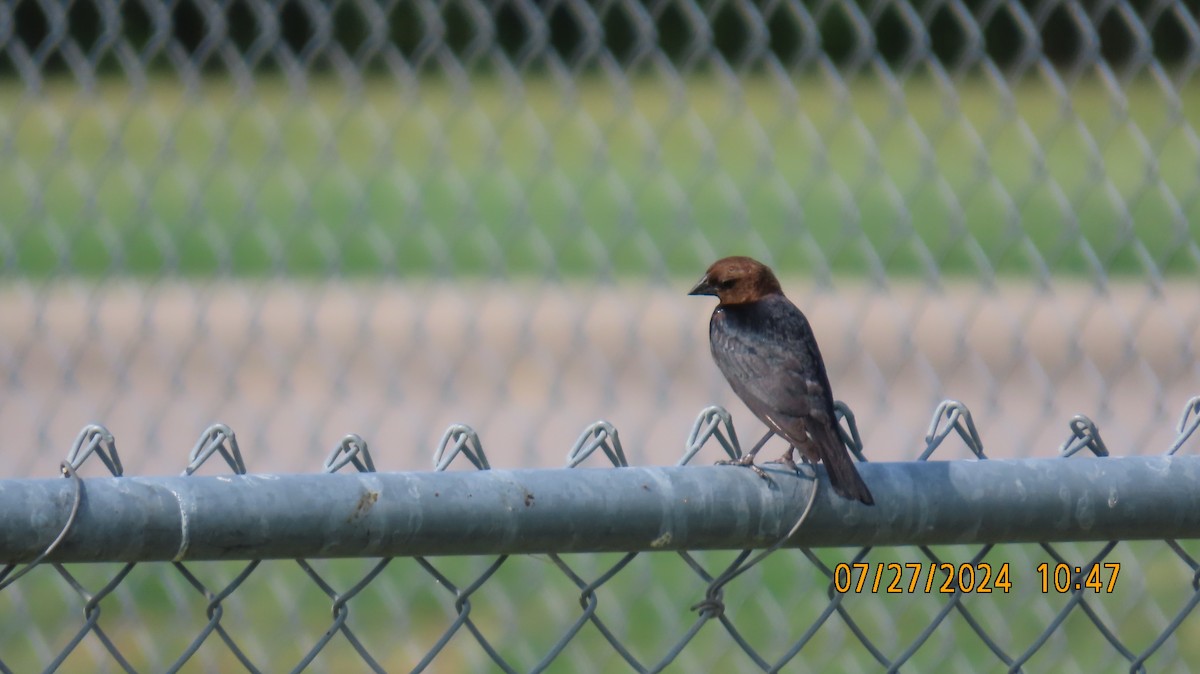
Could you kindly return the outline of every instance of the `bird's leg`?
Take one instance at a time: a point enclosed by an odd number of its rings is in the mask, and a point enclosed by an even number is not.
[[[789,444],[788,448],[784,454],[779,458],[767,463],[776,463],[784,465],[794,472],[798,472],[798,467],[794,460],[795,445]],[[807,458],[802,456],[802,460],[808,461]]]
[[[769,439],[776,434],[773,430],[768,429],[768,431],[743,458],[743,460],[748,460],[748,463],[752,463],[755,456],[763,447]]]
[[[726,460],[716,461],[717,465],[738,465],[748,467],[756,473],[761,479],[768,479],[766,473],[754,463],[754,457],[762,448],[771,437],[775,434],[773,430],[768,430],[766,434],[762,437],[750,451],[738,459],[734,460]]]

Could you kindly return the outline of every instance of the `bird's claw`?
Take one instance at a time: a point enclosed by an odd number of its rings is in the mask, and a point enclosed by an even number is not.
[[[738,459],[732,460],[721,460],[716,462],[716,465],[736,465],[750,468],[753,471],[761,478],[765,480],[769,478],[763,470],[753,462],[753,455],[747,454]]]
[[[767,462],[767,463],[784,465],[793,472],[798,473],[799,469],[796,463],[790,455],[785,454],[777,459]]]

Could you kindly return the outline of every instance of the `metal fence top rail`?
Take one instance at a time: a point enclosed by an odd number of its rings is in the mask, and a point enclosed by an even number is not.
[[[150,477],[0,481],[0,563],[26,562],[45,551],[64,529],[66,535],[45,559],[56,562],[249,559],[721,549],[767,547],[788,532],[806,503],[813,480],[777,469],[765,480],[734,466],[438,472]],[[1024,542],[1028,541],[1200,538],[1200,456],[871,463],[859,465],[878,502],[870,508],[835,497],[819,467],[820,490],[811,514],[788,545],[815,546]],[[78,513],[70,517],[79,491]]]

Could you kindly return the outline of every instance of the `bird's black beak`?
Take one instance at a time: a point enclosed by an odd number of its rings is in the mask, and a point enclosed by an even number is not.
[[[711,295],[715,296],[718,293],[716,287],[710,282],[709,278],[706,274],[691,290],[687,295],[694,296]]]

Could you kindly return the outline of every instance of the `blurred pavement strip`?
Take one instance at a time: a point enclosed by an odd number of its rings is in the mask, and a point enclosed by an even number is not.
[[[317,470],[324,455],[347,431],[363,434],[381,458],[380,470],[427,468],[434,444],[448,423],[473,425],[498,467],[557,466],[584,425],[604,417],[619,428],[633,464],[675,462],[694,415],[711,402],[728,406],[744,436],[758,435],[757,423],[726,390],[707,354],[708,307],[686,296],[687,280],[667,286],[513,283],[233,282],[8,282],[0,287],[0,365],[5,373],[0,410],[7,461],[0,475],[47,474],[83,424],[98,421],[113,430],[132,475],[181,470],[186,450],[206,423],[224,421],[240,435],[251,471]],[[906,282],[880,287],[839,278],[831,289],[786,277],[783,286],[814,324],[837,397],[852,406],[862,427],[869,458],[910,459],[938,400],[955,397],[971,406],[990,456],[1049,455],[1061,442],[1071,414],[1092,415],[1115,453],[1160,452],[1181,404],[1200,391],[1200,309],[1192,282],[1167,282],[1156,294],[1145,284],[1112,282],[1105,288],[1057,278],[1049,289],[1012,281],[985,292],[976,282],[946,283],[941,290]]]

